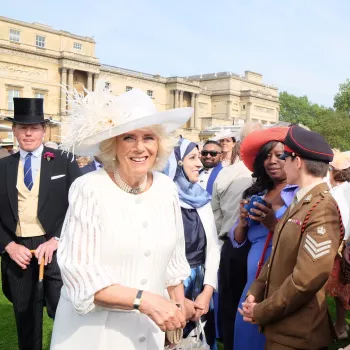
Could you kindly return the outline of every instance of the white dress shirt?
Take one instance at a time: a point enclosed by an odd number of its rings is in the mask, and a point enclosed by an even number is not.
[[[41,168],[41,157],[44,147],[42,143],[37,149],[31,152],[25,151],[21,149],[19,150],[20,154],[20,158],[23,163],[23,167],[24,166],[25,160],[28,153],[32,153],[31,162],[32,175],[33,183],[34,184],[35,179]]]
[[[204,168],[202,172],[199,175],[199,180],[198,182],[202,188],[206,190],[209,178],[211,173],[213,169],[214,168],[206,169]]]

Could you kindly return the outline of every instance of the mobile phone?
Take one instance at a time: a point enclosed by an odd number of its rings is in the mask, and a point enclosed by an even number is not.
[[[250,214],[255,215],[252,211],[251,213],[251,209],[258,209],[253,203],[255,202],[260,203],[266,206],[267,204],[261,197],[257,195],[253,195],[250,199],[249,203],[245,204],[244,207],[248,212]],[[254,225],[258,225],[259,223],[259,222],[250,218],[247,218],[248,224],[249,226]]]

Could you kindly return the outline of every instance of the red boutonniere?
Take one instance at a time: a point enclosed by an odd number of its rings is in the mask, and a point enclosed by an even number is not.
[[[50,160],[55,158],[55,154],[51,152],[47,152],[44,154],[44,158],[48,160],[46,161],[50,161]]]

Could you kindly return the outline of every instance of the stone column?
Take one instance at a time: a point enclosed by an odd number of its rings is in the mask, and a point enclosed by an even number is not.
[[[93,84],[93,90],[97,89],[96,88],[96,85],[99,78],[99,74],[95,73],[94,75]]]
[[[73,89],[74,85],[73,75],[74,73],[74,69],[69,69],[68,72],[68,89]]]
[[[92,74],[91,72],[87,72],[87,90],[92,91]]]
[[[67,114],[66,113],[66,107],[67,101],[66,94],[61,87],[60,109],[60,111],[61,115]],[[61,68],[61,86],[65,88],[67,84],[67,69],[65,68]]]
[[[251,121],[252,113],[252,102],[247,102],[246,105],[246,119],[247,123],[249,121]]]
[[[73,91],[74,85],[74,78],[73,80],[74,69],[69,69],[68,72],[68,89],[69,91]],[[71,106],[68,100],[68,110],[72,109],[71,108]]]
[[[227,119],[232,119],[232,101],[227,101],[227,112],[226,110]]]
[[[178,108],[179,106],[179,90],[174,90],[174,98],[175,106],[173,107]]]
[[[199,99],[199,95],[197,92],[195,95],[195,105],[194,118],[194,122],[195,128],[200,130],[201,129],[199,123],[199,105],[198,101]]]
[[[190,128],[193,129],[195,128],[195,96],[196,94],[192,92],[191,95],[191,106],[194,110],[194,114],[191,116],[190,121]]]
[[[179,106],[180,108],[183,107],[183,97],[184,91],[180,90],[179,92],[180,96]]]

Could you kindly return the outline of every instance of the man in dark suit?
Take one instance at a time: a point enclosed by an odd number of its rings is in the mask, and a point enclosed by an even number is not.
[[[101,168],[103,168],[103,166],[99,159],[96,157],[94,157],[92,161],[86,165],[81,168],[80,169],[81,173],[84,174],[97,170]]]
[[[17,327],[19,350],[42,350],[41,338],[34,328],[36,307],[33,301],[35,297],[35,288],[38,278],[38,264],[43,258],[45,262],[44,287],[44,299],[48,314],[52,318],[54,318],[62,284],[60,273],[56,258],[56,251],[63,223],[68,206],[68,192],[71,184],[81,174],[75,161],[72,162],[72,156],[43,146],[43,140],[45,133],[47,120],[44,120],[43,99],[25,98],[14,98],[14,118],[5,118],[13,123],[13,132],[18,142],[20,149],[17,153],[0,160],[0,196],[0,244],[6,250],[2,257],[2,285],[4,294],[13,304]],[[36,250],[33,258],[30,250]]]

